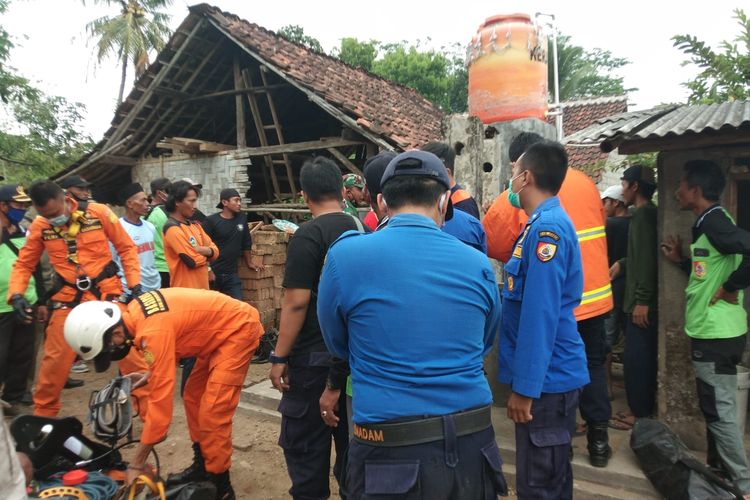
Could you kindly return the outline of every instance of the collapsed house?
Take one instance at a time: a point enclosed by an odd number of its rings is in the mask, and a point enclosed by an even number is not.
[[[91,152],[53,178],[57,180],[76,173],[94,183],[96,199],[107,202],[115,201],[118,187],[133,180],[146,186],[156,177],[191,178],[205,187],[198,207],[207,212],[214,206],[221,188],[235,187],[256,205],[274,204],[294,198],[299,190],[298,175],[303,162],[315,154],[333,158],[348,172],[360,173],[365,159],[381,150],[403,151],[441,138],[442,111],[412,89],[388,81],[339,60],[290,41],[282,36],[204,3],[190,7],[188,15],[144,75],[138,79],[129,95],[117,109],[111,127]]]

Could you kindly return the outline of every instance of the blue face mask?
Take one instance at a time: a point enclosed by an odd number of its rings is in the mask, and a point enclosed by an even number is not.
[[[11,207],[8,211],[7,216],[8,220],[14,225],[18,225],[23,219],[27,211],[24,209],[15,208]]]
[[[518,192],[514,192],[512,186],[513,181],[522,175],[525,171],[517,175],[517,176],[510,179],[508,185],[508,198],[511,205],[516,208],[523,209],[521,204],[519,195],[525,186],[521,188]]]
[[[64,214],[51,218],[47,219],[50,224],[54,227],[59,227],[64,225],[68,222],[69,218],[69,216]]]

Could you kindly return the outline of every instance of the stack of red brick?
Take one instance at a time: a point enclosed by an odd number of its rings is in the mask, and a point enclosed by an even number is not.
[[[273,225],[267,225],[252,234],[252,260],[257,265],[265,265],[265,269],[258,271],[251,270],[244,265],[240,264],[240,276],[242,283],[243,299],[258,309],[261,321],[265,329],[274,328],[278,329],[283,291],[282,285],[285,267],[288,243],[290,235],[279,231]]]

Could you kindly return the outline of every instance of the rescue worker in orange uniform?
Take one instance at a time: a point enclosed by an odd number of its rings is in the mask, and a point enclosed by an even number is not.
[[[91,202],[84,211],[78,210],[77,201],[66,195],[58,185],[51,181],[37,181],[29,188],[29,194],[39,215],[30,225],[27,238],[10,275],[7,299],[21,319],[28,320],[32,311],[23,294],[42,254],[46,250],[55,275],[50,293],[50,315],[43,346],[44,352],[33,397],[35,415],[53,417],[57,415],[61,407],[60,395],[76,355],[67,345],[63,337],[63,323],[73,307],[85,301],[102,300],[123,305],[124,299],[122,285],[117,273],[117,265],[112,261],[109,243],[114,246],[122,261],[128,285],[136,296],[140,291],[140,267],[136,247],[120,224],[116,215],[105,205]],[[146,362],[135,353],[119,363],[124,374],[147,369]],[[145,400],[148,390],[145,386],[134,393],[140,400]],[[146,414],[146,405],[139,405],[139,412],[143,418]]]
[[[165,439],[172,419],[175,378],[175,363],[179,358],[196,357],[197,361],[186,387],[184,401],[189,430],[195,454],[194,463],[180,474],[170,475],[168,483],[210,480],[217,486],[217,499],[235,499],[229,477],[232,449],[232,419],[239,401],[241,388],[254,351],[263,332],[258,311],[248,304],[214,291],[179,288],[168,288],[145,293],[131,301],[122,313],[108,302],[88,302],[74,309],[65,323],[65,339],[83,359],[118,357],[128,350],[140,352],[149,365],[150,375],[149,417],[145,423],[138,448],[126,474],[128,485],[142,472],[148,455],[155,445]]]
[[[163,242],[165,258],[169,267],[170,281],[170,286],[175,287],[209,289],[209,262],[215,261],[219,255],[219,249],[205,232],[200,223],[190,220],[194,214],[198,195],[196,189],[191,183],[184,181],[177,181],[170,186],[170,193],[165,206],[169,217],[163,228]]]
[[[608,396],[606,380],[606,346],[604,320],[608,312],[614,308],[609,276],[607,244],[605,230],[606,217],[598,190],[592,180],[583,172],[569,168],[558,195],[561,204],[572,221],[578,236],[583,268],[584,286],[580,304],[574,311],[579,331],[586,347],[587,360],[591,382],[584,387],[580,400],[580,411],[586,423],[589,457],[592,466],[605,467],[611,455],[611,449],[608,443],[608,426],[611,415],[611,404]],[[524,211],[512,206],[506,189],[495,201],[482,220],[487,239],[488,255],[506,264],[511,257],[516,240],[526,224],[528,217]],[[537,134],[524,132],[514,138],[509,148],[509,157],[513,163],[533,144],[544,139]]]

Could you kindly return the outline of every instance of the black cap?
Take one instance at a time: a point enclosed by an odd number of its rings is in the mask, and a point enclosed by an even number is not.
[[[167,178],[161,177],[163,178],[158,178],[151,181],[150,184],[151,193],[154,194],[159,190],[163,191],[168,192],[171,185],[171,181]]]
[[[434,154],[424,151],[414,150],[399,154],[389,162],[381,179],[381,189],[393,178],[399,176],[421,176],[431,178],[439,182],[448,190],[450,189],[450,181],[447,170],[441,159]],[[446,220],[451,220],[453,213],[453,207],[449,196],[446,214]]]
[[[374,198],[377,194],[381,193],[381,180],[386,168],[391,160],[396,157],[396,153],[389,151],[384,151],[367,159],[363,167],[363,171],[367,188],[370,196]]]
[[[23,187],[17,184],[9,184],[0,186],[0,201],[4,202],[8,202],[13,201],[23,203],[27,203],[31,202],[31,200],[27,193],[24,191]]]
[[[123,205],[130,197],[136,194],[145,191],[140,183],[132,183],[125,186],[119,193],[119,199]]]
[[[215,208],[220,209],[224,208],[221,202],[223,200],[228,200],[234,197],[240,197],[239,193],[236,189],[232,188],[224,188],[220,193],[220,201]]]
[[[76,187],[85,188],[93,185],[80,176],[78,175],[72,175],[65,178],[60,182],[60,186],[64,189],[67,189],[72,187]]]
[[[654,186],[656,186],[655,174],[653,169],[639,165],[633,165],[624,171],[621,179],[630,182],[637,182]]]

